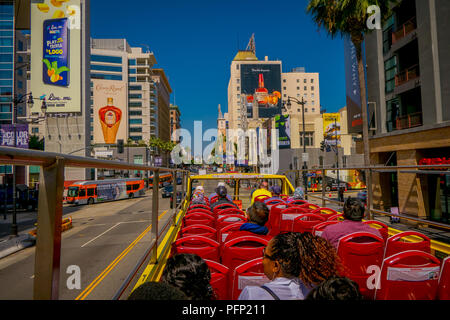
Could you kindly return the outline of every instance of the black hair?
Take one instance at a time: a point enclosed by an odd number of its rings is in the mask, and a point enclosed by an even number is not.
[[[174,287],[167,283],[161,282],[146,282],[134,290],[128,298],[128,300],[188,300],[188,297],[180,290]]]
[[[360,221],[363,219],[365,211],[364,205],[362,203],[359,199],[349,197],[345,202],[343,208],[343,214],[344,218],[349,220],[356,221]]]
[[[269,209],[266,204],[265,204],[261,202],[254,202],[252,206],[247,210],[249,217],[250,222],[253,222],[261,226],[263,226],[267,223],[269,216]]]
[[[208,266],[202,258],[195,254],[177,254],[168,259],[161,280],[179,289],[187,295],[192,300],[210,300],[214,298],[214,293],[210,284],[211,274]]]
[[[218,186],[215,191],[219,198],[224,199],[222,198],[227,198],[227,190],[225,186]]]
[[[362,296],[359,290],[359,287],[357,283],[345,277],[332,277],[311,290],[305,300],[337,300],[341,301],[348,300],[362,300]]]
[[[276,235],[273,239],[271,258],[279,262],[282,270],[285,275],[293,277],[299,277],[304,284],[309,287],[316,285],[329,278],[338,274],[340,268],[339,259],[335,249],[326,239],[307,233],[302,233],[289,232]]]

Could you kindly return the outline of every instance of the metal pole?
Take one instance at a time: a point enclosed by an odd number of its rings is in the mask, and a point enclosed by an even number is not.
[[[18,234],[17,217],[16,206],[16,165],[13,165],[13,213],[12,217],[11,234],[15,236],[19,235]],[[19,103],[16,97],[14,99],[13,106],[14,110],[13,111],[12,121],[13,125],[13,133],[14,145],[15,149],[17,147],[16,138],[16,116],[17,104]]]
[[[339,151],[338,147],[337,130],[337,120],[336,118],[334,119],[336,131],[335,139],[336,151],[336,166],[337,181],[337,185],[338,201],[341,201],[339,200],[340,188],[340,182],[339,171],[337,168],[339,168]]]
[[[326,170],[323,169],[323,165],[322,167],[322,207],[325,207],[325,195],[326,181],[325,176],[326,178]]]
[[[305,102],[303,96],[302,98],[302,103],[301,101],[302,107],[302,114],[303,138],[303,149],[304,155],[306,152],[306,141],[305,122],[304,108]],[[307,182],[307,172],[305,171],[303,171],[303,177],[305,192],[305,199],[306,201],[306,196],[308,192],[307,187],[308,187]],[[304,160],[303,169],[307,169],[307,162],[305,161]]]
[[[173,174],[173,197],[172,201],[173,205],[173,223],[175,226],[176,222],[177,204],[177,171],[174,171]]]
[[[64,189],[64,159],[56,158],[55,162],[49,166],[45,167],[41,167],[39,189],[38,215],[37,228],[37,236],[34,273],[35,273],[33,289],[35,300],[58,300],[60,268],[61,242],[61,232],[63,193]]]
[[[159,169],[155,169],[153,176],[153,186],[152,190],[153,194],[152,203],[152,221],[151,238],[156,240],[155,246],[152,253],[151,262],[149,263],[157,264],[157,250],[159,241],[158,236],[158,226],[159,204]]]

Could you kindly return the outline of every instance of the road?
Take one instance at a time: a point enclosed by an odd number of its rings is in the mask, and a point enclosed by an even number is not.
[[[151,191],[145,197],[78,207],[71,215],[73,219],[73,228],[63,233],[62,241],[60,283],[59,298],[63,300],[84,299],[106,300],[111,299],[138,261],[143,255],[150,244],[152,200]],[[35,248],[31,247],[0,260],[0,299],[19,300],[23,299],[27,300],[33,298],[33,288]],[[67,281],[72,274],[66,273],[68,266],[79,266],[81,273],[81,288],[69,290],[67,286]],[[172,210],[166,211],[169,207],[169,199],[160,199],[159,208],[159,230],[172,215]]]

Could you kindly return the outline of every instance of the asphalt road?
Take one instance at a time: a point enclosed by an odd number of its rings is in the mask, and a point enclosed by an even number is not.
[[[143,255],[151,242],[150,233],[152,205],[151,191],[145,197],[78,207],[70,214],[73,219],[73,228],[63,233],[61,256],[60,286],[59,298],[63,300],[72,300],[76,298],[106,300],[111,299],[138,261]],[[33,288],[35,248],[31,247],[0,260],[0,300],[33,299]],[[81,273],[81,288],[68,289],[67,282],[73,273],[67,273],[68,266],[78,266]],[[169,207],[169,199],[160,199],[159,210],[160,219],[159,224],[160,231],[172,214],[172,210],[166,211]],[[139,241],[135,241],[139,236],[143,236]]]

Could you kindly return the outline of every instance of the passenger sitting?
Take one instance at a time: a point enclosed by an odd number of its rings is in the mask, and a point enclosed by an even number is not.
[[[213,193],[209,195],[209,200],[211,204],[211,202],[213,197],[218,196],[216,192]],[[217,186],[218,187],[222,186],[225,187],[226,187],[225,183],[223,182],[219,182]],[[227,197],[231,202],[232,200],[231,198],[228,194]]]
[[[357,232],[368,232],[373,234],[381,238],[382,237],[378,230],[362,222],[364,215],[365,208],[361,201],[355,198],[349,197],[345,202],[343,209],[343,214],[344,220],[343,222],[328,226],[324,230],[321,236],[330,242],[333,246],[337,247],[340,238],[349,234]]]
[[[227,236],[226,241],[228,241],[241,236],[252,235],[262,236],[263,238],[270,239],[271,237],[267,236],[270,230],[264,225],[267,223],[269,215],[269,210],[266,204],[260,202],[256,202],[247,210],[246,215],[248,222],[241,225],[239,231],[232,232]]]
[[[127,300],[189,300],[187,296],[180,290],[174,287],[167,283],[159,282],[145,282],[133,291]]]
[[[332,277],[311,290],[306,299],[307,300],[316,300],[320,301],[329,300],[334,300],[345,301],[347,300],[358,301],[363,299],[361,294],[357,283],[345,277]]]
[[[202,258],[195,254],[177,254],[168,259],[165,268],[163,272],[161,281],[167,283],[180,290],[191,300],[212,300],[214,297],[214,293],[210,284],[211,274],[208,266]]]
[[[264,203],[267,203],[268,201],[278,199],[276,200],[281,200],[281,193],[282,191],[280,186],[279,185],[275,185],[270,188],[272,196],[271,197],[264,200]]]
[[[251,205],[253,205],[255,198],[262,195],[266,195],[271,198],[272,194],[268,189],[268,183],[267,181],[263,181],[260,186],[258,190],[257,188],[251,195]]]
[[[206,204],[203,186],[198,186],[195,190],[192,197],[192,204]]]
[[[264,273],[271,281],[262,286],[248,286],[244,288],[238,300],[303,300],[308,294],[313,287],[338,274],[339,265],[336,250],[324,239],[313,235],[309,233],[297,233],[290,232],[279,234],[272,239],[263,251],[263,261]]]
[[[220,186],[216,188],[216,192],[218,196],[218,200],[212,204],[211,205],[211,210],[214,210],[214,208],[222,204],[230,204],[237,208],[237,207],[232,201],[228,199],[227,194],[227,190],[225,186]]]
[[[301,187],[297,187],[295,190],[293,195],[287,199],[287,202],[290,202],[296,200],[304,200],[304,189]]]

